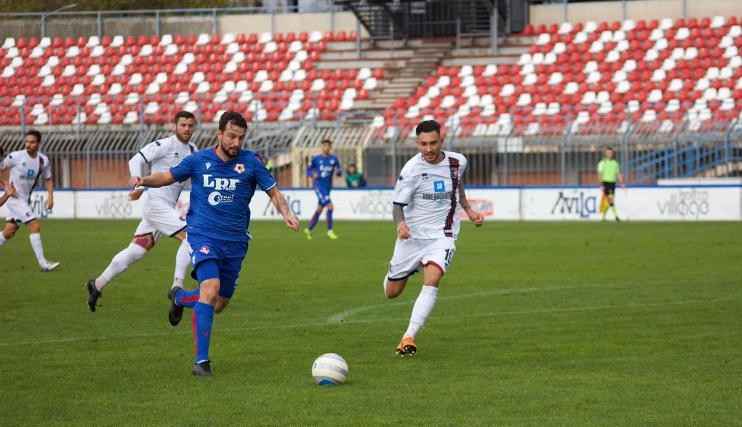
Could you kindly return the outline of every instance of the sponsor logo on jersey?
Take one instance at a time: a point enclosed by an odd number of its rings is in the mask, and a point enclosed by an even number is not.
[[[209,246],[202,246],[199,251],[200,252],[206,255],[208,255],[210,251],[208,247]]]
[[[233,196],[230,194],[223,194],[218,191],[213,191],[215,192],[210,193],[207,199],[209,204],[213,206],[216,206],[220,204],[233,203]]]
[[[210,174],[203,174],[203,188],[212,188],[219,191],[235,191],[237,186],[239,182],[239,179],[233,178],[225,178],[215,177]]]
[[[444,181],[434,181],[433,184],[433,188],[434,192],[439,193],[445,192],[445,185]]]
[[[245,168],[244,164],[240,163],[237,163],[234,168],[234,171],[240,174],[244,173],[245,169]]]
[[[212,165],[211,162],[206,162],[205,164],[206,170],[209,170],[210,169]]]
[[[439,201],[442,200],[450,200],[453,195],[453,191],[449,191],[445,192],[427,193],[422,193],[422,199],[425,200]]]

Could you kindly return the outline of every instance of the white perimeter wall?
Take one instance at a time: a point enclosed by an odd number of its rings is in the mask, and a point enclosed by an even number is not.
[[[742,186],[688,186],[635,187],[617,190],[616,199],[621,219],[643,221],[682,221],[713,220],[734,221],[742,219]],[[475,208],[485,213],[487,220],[599,220],[600,190],[593,187],[470,189],[466,193]],[[141,202],[128,202],[126,191],[56,191],[55,196],[55,207],[53,213],[47,215],[43,207],[45,203],[45,192],[33,193],[31,207],[39,217],[59,218],[104,219],[138,218],[141,214]],[[335,210],[335,218],[345,220],[391,220],[392,190],[335,190],[332,194]],[[316,206],[316,197],[311,190],[284,190],[290,207],[301,219],[308,220]],[[251,206],[253,219],[278,219],[278,214],[273,210],[265,193],[257,192]],[[178,205],[184,216],[188,206],[188,194],[183,194]],[[0,216],[6,216],[7,212],[4,207],[0,207]]]

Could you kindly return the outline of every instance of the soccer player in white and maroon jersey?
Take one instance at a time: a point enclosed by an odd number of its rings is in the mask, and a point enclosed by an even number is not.
[[[25,149],[12,152],[0,163],[0,172],[10,168],[9,184],[16,188],[16,194],[7,200],[6,207],[9,212],[5,226],[0,236],[0,246],[4,245],[18,231],[20,223],[26,224],[30,233],[29,239],[38,263],[42,271],[47,272],[56,269],[61,263],[48,261],[45,257],[41,237],[41,223],[29,205],[32,192],[42,181],[47,191],[46,209],[50,211],[54,206],[52,172],[48,157],[39,151],[42,138],[41,133],[36,130],[28,130],[25,135]]]
[[[163,235],[179,239],[181,243],[176,253],[174,277],[172,287],[182,287],[190,259],[190,248],[186,239],[186,224],[175,206],[186,183],[174,183],[164,187],[144,191],[140,189],[132,191],[130,197],[133,201],[141,197],[143,203],[142,218],[129,245],[114,256],[107,268],[96,278],[88,281],[86,285],[88,293],[88,304],[90,311],[95,311],[98,298],[102,295],[102,290],[115,277],[123,272],[132,264],[143,258],[159,239]],[[196,118],[191,112],[181,111],[175,115],[175,133],[168,137],[149,143],[130,159],[129,166],[132,182],[146,174],[143,170],[145,165],[149,166],[152,173],[166,171],[179,164],[181,160],[197,150],[196,146],[190,141],[196,126]],[[180,321],[180,317],[171,315],[170,322],[174,325]]]
[[[418,154],[409,160],[403,168],[395,186],[393,200],[393,215],[397,230],[397,239],[387,275],[383,285],[386,298],[395,298],[402,293],[409,277],[422,268],[423,274],[423,286],[412,310],[410,323],[395,351],[402,356],[413,356],[417,350],[415,338],[433,309],[437,298],[439,283],[452,260],[460,226],[457,212],[459,205],[475,225],[480,226],[483,222],[483,216],[469,205],[466,197],[462,178],[468,162],[462,154],[442,150],[440,126],[436,121],[429,120],[419,123],[416,129]]]

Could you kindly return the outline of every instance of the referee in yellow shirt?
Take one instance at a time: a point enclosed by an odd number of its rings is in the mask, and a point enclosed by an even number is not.
[[[601,209],[602,219],[605,220],[606,214],[609,209],[612,210],[616,221],[620,221],[615,205],[615,190],[617,182],[623,186],[623,177],[620,171],[620,167],[618,162],[615,158],[615,150],[611,147],[607,147],[604,151],[604,158],[598,163],[597,170],[602,189]]]

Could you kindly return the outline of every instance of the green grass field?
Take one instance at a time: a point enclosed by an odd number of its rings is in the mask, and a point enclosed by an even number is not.
[[[729,426],[742,424],[742,223],[613,224],[585,223],[490,223],[480,229],[465,225],[451,270],[443,282],[438,304],[425,330],[418,337],[419,353],[414,359],[400,359],[393,354],[421,284],[415,276],[402,298],[385,301],[380,285],[394,241],[390,223],[338,223],[339,241],[328,241],[321,232],[310,242],[277,223],[253,223],[253,242],[231,307],[216,317],[211,353],[215,377],[203,380],[191,377],[192,343],[189,318],[175,329],[168,324],[166,292],[170,285],[176,242],[166,241],[106,289],[98,312],[88,312],[83,282],[101,271],[129,238],[135,222],[47,221],[43,233],[48,258],[64,262],[60,272],[39,273],[24,229],[0,251],[0,425],[494,425],[669,425]],[[309,369],[314,358],[324,352],[339,352],[351,365],[348,384],[326,388],[313,385]]]

